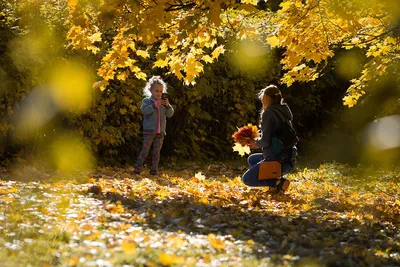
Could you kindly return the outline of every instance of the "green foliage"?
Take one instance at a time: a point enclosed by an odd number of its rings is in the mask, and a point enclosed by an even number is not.
[[[0,155],[7,158],[11,155],[22,157],[36,154],[55,137],[66,130],[79,133],[85,139],[98,159],[113,162],[133,162],[141,149],[142,141],[140,104],[143,97],[142,92],[145,82],[131,75],[124,80],[114,79],[104,92],[94,89],[90,108],[81,114],[65,110],[58,113],[42,127],[35,129],[33,135],[17,132],[14,116],[33,89],[41,87],[47,79],[45,70],[52,69],[59,60],[78,59],[94,72],[101,63],[102,59],[112,47],[112,43],[117,32],[113,25],[108,25],[103,31],[100,51],[97,55],[81,50],[70,50],[64,38],[68,29],[63,23],[66,17],[65,2],[54,5],[54,1],[44,1],[38,4],[28,1],[30,5],[15,6],[15,1],[0,1],[1,10],[0,17],[0,77],[2,81],[0,85]],[[148,76],[162,75],[168,85],[171,102],[176,111],[174,116],[168,120],[167,133],[162,153],[169,156],[209,159],[228,159],[238,157],[232,151],[233,142],[231,136],[236,128],[248,123],[258,124],[261,105],[256,95],[260,89],[271,83],[277,84],[283,74],[279,61],[286,51],[282,49],[269,50],[260,41],[234,41],[236,36],[227,30],[225,43],[226,53],[211,65],[205,65],[204,70],[194,86],[184,86],[181,80],[159,68],[153,68],[153,63],[158,59],[157,52],[161,43],[156,43],[152,49],[148,50],[149,57],[137,57],[136,65]],[[363,64],[363,57],[355,64],[341,64],[341,57],[350,58],[363,52],[337,50],[333,59],[326,66],[320,78],[312,82],[296,82],[290,87],[280,86],[286,99],[294,114],[294,124],[303,141],[300,145],[301,149],[313,144],[318,133],[334,120],[336,128],[347,129],[342,126],[350,121],[337,120],[342,111],[341,100],[349,84],[348,80],[358,75],[358,66]],[[358,121],[357,127],[361,128],[377,114],[393,114],[399,111],[398,91],[387,90],[390,86],[386,84],[376,84],[377,88],[383,88],[375,94],[371,94],[370,99],[379,99],[382,104],[372,101],[365,108],[359,107],[368,115]],[[398,67],[387,71],[394,77],[398,77]],[[345,136],[354,135],[354,130],[345,132]],[[141,42],[136,42],[137,49],[143,49]],[[390,98],[383,98],[388,92],[391,92]],[[246,48],[250,51],[258,53],[247,53]],[[350,73],[352,76],[342,77]],[[322,142],[327,141],[322,136]],[[356,117],[351,123],[357,121]]]
[[[167,123],[167,136],[165,140],[163,153],[180,157],[211,158],[230,158],[234,156],[231,149],[232,143],[231,135],[238,127],[248,122],[258,123],[260,103],[257,97],[258,91],[272,81],[279,71],[278,59],[273,55],[263,55],[264,64],[259,65],[259,70],[250,75],[246,74],[245,69],[230,63],[229,54],[217,64],[206,69],[204,74],[193,87],[183,86],[181,81],[173,77],[165,75],[161,72],[154,72],[148,68],[146,72],[147,76],[160,75],[164,77],[167,83],[171,102],[175,109],[175,114]],[[90,141],[99,158],[111,161],[116,160],[124,162],[130,162],[135,159],[141,148],[142,136],[141,128],[142,116],[140,109],[142,97],[142,92],[145,82],[130,78],[125,81],[114,81],[109,88],[102,92],[97,92],[95,98],[95,104],[84,114],[80,116],[70,116],[69,121]],[[147,60],[141,61],[142,69],[146,69]]]
[[[272,82],[275,83],[281,72],[279,64],[280,50],[268,51],[260,55],[244,55],[240,47],[253,44],[232,42],[227,44],[228,52],[215,64],[207,66],[195,86],[184,86],[180,80],[173,76],[165,75],[161,69],[152,69],[151,63],[157,49],[149,51],[150,59],[141,58],[138,63],[147,75],[160,75],[164,77],[168,85],[171,102],[176,111],[174,117],[168,120],[167,133],[162,154],[183,157],[210,159],[225,159],[237,157],[232,151],[232,133],[239,127],[247,123],[258,124],[260,105],[257,95],[260,89]],[[66,58],[79,57],[89,65],[97,66],[102,55],[94,56],[86,52],[78,52],[60,51],[61,42],[56,50],[51,50],[51,55],[33,54],[34,58],[26,57],[26,64],[31,64],[27,68],[18,70],[19,63],[12,60],[11,56],[6,54],[0,59],[7,60],[3,66],[11,74],[20,75],[9,80],[21,86],[22,94],[12,89],[5,99],[9,99],[6,105],[2,106],[2,112],[10,111],[3,118],[8,128],[0,128],[8,138],[8,143],[3,143],[2,149],[15,154],[23,149],[25,156],[35,152],[33,147],[39,147],[49,141],[54,133],[53,129],[59,127],[58,132],[66,127],[80,133],[88,142],[99,159],[111,162],[133,162],[141,148],[142,143],[140,103],[143,97],[142,92],[145,82],[129,76],[125,81],[113,81],[105,91],[94,90],[92,106],[81,115],[64,111],[45,127],[38,130],[37,134],[40,138],[34,140],[20,135],[20,146],[10,140],[15,134],[11,114],[18,103],[36,85],[40,83],[38,73],[52,62],[50,55]],[[322,78],[313,84],[296,84],[289,89],[282,87],[284,94],[295,114],[296,125],[302,135],[317,125],[323,116],[315,116],[316,112],[324,107],[334,93],[339,92],[326,85],[333,82],[334,78],[331,73],[326,79]],[[111,28],[109,34],[103,34],[103,45],[110,48],[113,33]],[[10,41],[19,37],[7,28]],[[65,32],[65,28],[59,28],[60,32]],[[29,78],[29,83],[22,77]],[[252,65],[252,60],[258,63]],[[306,123],[310,118],[314,120]]]

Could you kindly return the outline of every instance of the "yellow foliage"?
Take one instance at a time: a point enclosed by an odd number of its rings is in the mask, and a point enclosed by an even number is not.
[[[136,50],[136,54],[139,56],[144,57],[142,58],[146,58],[150,57],[149,53],[147,51],[141,50]]]
[[[125,254],[132,255],[136,254],[136,248],[135,244],[127,242],[123,242],[121,245],[122,248]]]
[[[339,45],[349,50],[355,47],[362,48],[368,47],[366,56],[371,57],[371,61],[364,66],[365,74],[358,78],[353,80],[353,84],[348,90],[348,94],[343,100],[345,105],[351,107],[355,105],[360,97],[363,89],[372,79],[379,79],[386,71],[385,65],[381,67],[381,71],[377,72],[370,68],[374,61],[385,62],[386,66],[390,61],[385,60],[386,56],[393,57],[399,49],[399,41],[387,36],[387,25],[393,25],[393,18],[398,16],[398,11],[386,12],[388,6],[392,5],[392,0],[383,1],[373,0],[366,2],[358,0],[342,1],[314,0],[305,2],[300,0],[292,1],[287,0],[282,2],[276,21],[278,28],[277,35],[279,40],[279,44],[287,49],[285,58],[281,61],[288,71],[281,80],[289,86],[296,81],[310,81],[318,77],[318,72],[322,70],[329,58],[333,56],[332,47]],[[317,63],[317,68],[302,67],[301,71],[297,68],[305,64],[307,65]],[[267,43],[271,41],[276,40],[269,36]]]
[[[234,143],[236,144],[233,147],[233,151],[235,151],[239,153],[239,155],[244,156],[246,154],[250,154],[251,152],[250,147],[248,146],[242,146],[242,145],[238,143]]]
[[[177,264],[184,264],[185,262],[185,258],[180,256],[178,256],[171,254],[165,253],[161,253],[159,256],[160,261],[162,265],[167,266]]]
[[[304,82],[316,80],[334,54],[333,47],[342,47],[346,49],[360,48],[365,50],[369,61],[363,68],[366,72],[353,81],[343,102],[349,106],[355,105],[368,84],[386,74],[392,59],[398,55],[399,47],[399,39],[390,36],[391,30],[396,27],[400,14],[400,8],[395,0],[351,0],[347,1],[329,0],[284,0],[280,5],[281,9],[276,13],[268,11],[259,11],[255,7],[259,1],[248,0],[237,3],[233,1],[192,1],[187,6],[181,3],[172,4],[168,1],[146,2],[142,6],[126,0],[114,1],[102,1],[97,4],[86,1],[68,1],[70,9],[70,27],[67,37],[73,48],[88,50],[96,53],[100,51],[101,36],[109,21],[106,17],[113,16],[118,23],[111,49],[105,53],[97,74],[103,79],[95,86],[103,90],[108,85],[107,81],[114,79],[124,80],[130,75],[129,70],[139,79],[146,79],[146,75],[135,63],[135,56],[153,60],[148,52],[157,43],[156,59],[153,67],[168,68],[168,71],[186,84],[194,84],[204,67],[201,61],[207,64],[214,62],[225,51],[224,44],[217,42],[231,36],[239,40],[261,40],[272,47],[279,46],[285,48],[285,55],[282,61],[284,72],[282,82],[289,86],[298,81]],[[137,50],[136,45],[139,41],[143,49]],[[129,48],[136,53],[127,52]]]
[[[271,47],[274,47],[279,45],[279,39],[275,36],[270,36],[269,38],[268,36],[266,40],[267,44],[271,45]]]

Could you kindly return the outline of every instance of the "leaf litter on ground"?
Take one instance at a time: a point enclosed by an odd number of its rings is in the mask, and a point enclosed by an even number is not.
[[[71,178],[54,177],[32,181],[17,181],[5,177],[0,182],[0,266],[252,266],[335,265],[355,266],[364,265],[382,265],[395,266],[400,264],[400,214],[399,189],[400,175],[399,171],[378,171],[372,169],[335,164],[325,164],[316,169],[301,169],[288,177],[293,182],[288,193],[272,194],[265,188],[250,188],[243,185],[240,178],[235,176],[235,167],[212,165],[206,167],[181,170],[167,169],[161,176],[133,175],[125,168],[103,167],[89,174],[77,174]]]

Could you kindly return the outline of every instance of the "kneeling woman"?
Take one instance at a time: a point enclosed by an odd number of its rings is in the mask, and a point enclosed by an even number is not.
[[[259,97],[263,105],[260,117],[261,117],[261,137],[256,140],[251,140],[250,144],[252,148],[262,148],[262,153],[251,154],[248,158],[249,168],[242,178],[243,183],[249,186],[265,186],[276,187],[278,191],[287,189],[289,185],[289,181],[283,178],[259,180],[259,175],[260,163],[267,161],[277,161],[281,162],[282,171],[282,175],[293,171],[295,166],[295,159],[297,155],[297,150],[295,146],[290,149],[283,152],[277,152],[273,144],[275,141],[277,132],[281,129],[283,122],[291,124],[293,117],[292,113],[288,105],[284,103],[282,95],[279,89],[275,85],[271,85],[261,90]]]

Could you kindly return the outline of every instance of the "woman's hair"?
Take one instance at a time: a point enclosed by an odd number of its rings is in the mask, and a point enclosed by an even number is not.
[[[263,89],[262,89],[258,95],[259,98],[262,102],[264,95],[268,95],[272,100],[272,103],[270,104],[283,104],[284,100],[282,96],[281,92],[277,86],[275,85],[270,85]]]
[[[150,97],[151,95],[151,89],[153,85],[158,84],[162,85],[163,87],[163,93],[167,93],[167,86],[166,84],[160,76],[152,76],[147,82],[143,90],[143,94],[147,97]]]

